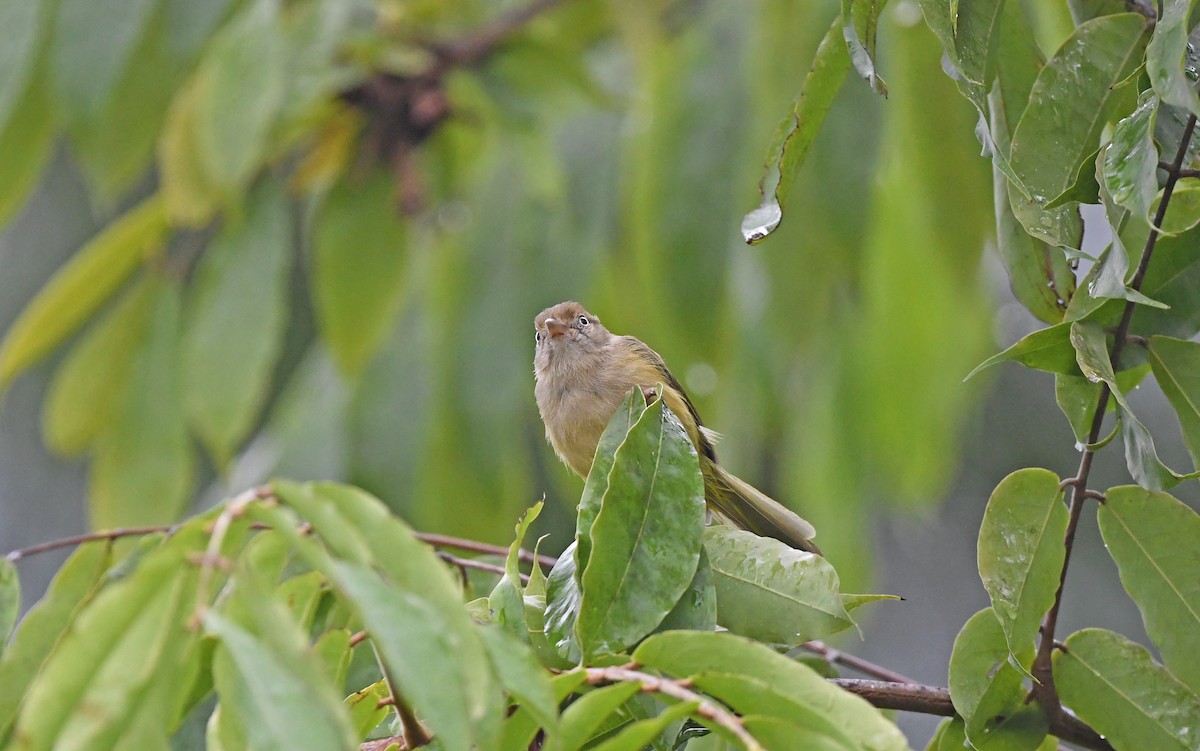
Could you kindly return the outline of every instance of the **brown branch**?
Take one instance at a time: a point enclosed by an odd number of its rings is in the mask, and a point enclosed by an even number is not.
[[[1094,455],[1093,449],[1084,449],[1075,477],[1063,483],[1071,486],[1070,510],[1064,542],[1065,554],[1055,599],[1041,626],[1041,637],[1031,672],[1036,681],[1029,696],[1039,702],[1052,723],[1065,714],[1054,684],[1052,665],[1052,653],[1055,647],[1055,631],[1074,540],[1084,504],[1092,493],[1087,486]],[[1182,169],[1197,122],[1196,115],[1190,115],[1172,163],[1159,165],[1168,172],[1163,195],[1129,287],[1140,292],[1160,232],[1173,191],[1182,173]],[[1120,321],[1114,332],[1114,341],[1110,356],[1113,372],[1118,371],[1120,359],[1129,338],[1129,330],[1135,307],[1134,301],[1126,301]],[[1093,417],[1087,444],[1092,445],[1098,442],[1111,391],[1106,382],[1102,387]]]
[[[450,548],[483,554],[489,554],[503,557],[508,555],[509,548],[440,534],[422,533],[417,533],[416,536],[423,541],[437,548]],[[542,555],[535,556],[530,552],[522,549],[518,552],[520,560],[530,563],[536,562],[544,567],[552,568],[558,560],[554,557]]]
[[[586,682],[591,685],[631,682],[640,684],[642,693],[657,693],[685,702],[697,702],[696,714],[722,728],[738,739],[748,751],[765,751],[762,745],[755,740],[745,728],[740,717],[719,706],[702,695],[692,691],[687,680],[675,680],[656,676],[626,667],[594,667],[586,669]]]
[[[505,568],[501,566],[477,560],[458,557],[443,551],[437,551],[438,557],[444,561],[461,569],[474,569],[504,576],[506,572]],[[522,573],[520,577],[522,583],[527,584],[529,580],[528,576]]]
[[[916,684],[917,682],[899,673],[856,656],[841,651],[831,647],[820,641],[810,641],[799,646],[803,649],[822,656],[831,663],[840,664],[883,681],[907,684]]]
[[[6,558],[11,562],[17,562],[27,557],[64,548],[77,546],[85,543],[99,541],[110,541],[126,537],[139,536],[160,533],[170,533],[176,528],[171,525],[155,525],[153,526],[130,527],[80,534],[49,541],[14,550],[6,554]]]

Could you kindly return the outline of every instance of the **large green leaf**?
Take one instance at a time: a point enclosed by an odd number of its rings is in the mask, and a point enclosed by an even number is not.
[[[558,731],[558,705],[550,681],[550,674],[539,665],[530,648],[496,626],[481,626],[480,631],[490,661],[503,687],[521,707],[526,708],[538,725],[552,735]]]
[[[102,528],[172,522],[178,519],[191,494],[194,466],[194,456],[183,409],[179,369],[179,349],[180,289],[173,284],[162,287],[154,304],[150,326],[140,350],[134,357],[131,378],[115,423],[96,445],[95,459],[91,467],[89,508],[92,526]]]
[[[219,467],[226,464],[254,424],[267,397],[273,371],[283,343],[291,236],[291,217],[281,188],[266,182],[250,196],[244,219],[231,221],[211,243],[199,263],[185,314],[181,350],[184,405],[190,422]]]
[[[591,530],[593,549],[580,578],[582,597],[575,629],[585,656],[616,653],[651,632],[673,608],[693,580],[699,561],[705,517],[704,489],[696,451],[678,418],[658,399],[643,412],[615,454],[607,488]]]
[[[1027,672],[1034,656],[1032,639],[1019,650],[1020,670],[1012,664],[1006,636],[992,609],[987,608],[973,615],[960,631],[954,643],[949,666],[949,688],[956,711],[965,721],[965,735],[976,749],[992,749],[1019,742],[1030,749],[1040,743],[1045,734],[1045,722],[1043,717],[1039,735],[1037,725],[1029,726],[1020,711],[1026,706],[1026,692],[1023,686],[1023,672]]]
[[[1064,539],[1068,516],[1057,475],[1045,469],[1021,469],[1000,481],[990,498],[981,524],[978,543],[978,564],[980,576],[992,602],[992,607],[1013,655],[1017,658],[1035,638],[1041,618],[1054,602],[1065,557]]]
[[[268,138],[283,101],[285,86],[285,50],[277,0],[251,0],[209,46],[197,77],[194,105],[194,135],[197,155],[209,175],[227,194],[234,195],[250,179],[267,157],[269,146]]]
[[[751,677],[767,684],[773,691],[814,711],[819,716],[831,722],[855,743],[875,751],[909,748],[903,734],[876,709],[861,698],[843,691],[806,666],[777,653],[765,645],[726,633],[690,631],[674,631],[650,636],[631,655],[637,663],[655,668],[678,678],[685,678],[706,673],[722,673]]]
[[[1148,216],[1158,189],[1157,175],[1159,156],[1153,137],[1155,118],[1158,108],[1158,98],[1147,92],[1141,96],[1137,109],[1127,117],[1118,122],[1113,132],[1112,140],[1105,152],[1104,161],[1104,177],[1106,188],[1116,203],[1130,210],[1136,218],[1141,219]]]
[[[1076,361],[1075,352],[1070,341],[1070,323],[1060,323],[1031,333],[1001,352],[985,360],[965,377],[969,379],[981,371],[996,364],[1007,361],[1014,361],[1032,368],[1065,375],[1078,375],[1079,370]]]
[[[138,43],[154,15],[159,0],[60,0],[54,33],[53,56],[56,88],[60,106],[75,118],[95,113],[104,107],[127,65],[142,63],[132,57]]]
[[[60,568],[46,593],[22,620],[0,660],[0,737],[5,736],[15,717],[30,683],[78,611],[95,595],[103,581],[102,577],[111,562],[112,550],[107,544],[86,544],[79,547]]]
[[[1200,695],[1180,682],[1153,660],[1145,648],[1116,633],[1100,629],[1086,629],[1069,636],[1064,649],[1054,654],[1055,684],[1065,705],[1108,740],[1117,751],[1192,751],[1200,746]]]
[[[697,569],[692,582],[673,608],[664,618],[655,630],[662,631],[678,629],[713,630],[717,624],[717,602],[712,570],[707,554],[702,547]]]
[[[168,230],[163,202],[159,196],[153,196],[111,224],[79,250],[50,280],[27,305],[0,343],[0,386],[8,384],[18,374],[37,362],[86,321],[96,309],[108,299],[143,260],[160,250]]]
[[[800,732],[798,738],[820,749],[852,750],[860,748],[856,738],[833,722],[823,711],[790,695],[787,687],[779,688],[769,680],[753,675],[711,671],[698,673],[690,679],[698,689],[715,698],[743,716],[752,715],[771,717],[788,721]]]
[[[1200,344],[1163,336],[1155,336],[1150,339],[1148,351],[1150,363],[1156,380],[1173,408],[1179,421],[1184,441],[1195,465],[1200,467]]]
[[[1194,251],[1200,239],[1200,228],[1194,228],[1182,234],[1159,237],[1141,289],[1143,294],[1169,307],[1164,309],[1141,306],[1135,308],[1130,327],[1131,333],[1147,337],[1159,335],[1190,339],[1200,330],[1200,255]],[[1138,363],[1138,348],[1127,348],[1127,354],[1123,356],[1121,366],[1125,368]],[[1116,309],[1110,322],[1100,321],[1106,325],[1114,325],[1120,314]]]
[[[1046,211],[1046,205],[1070,187],[1086,158],[1098,148],[1100,135],[1109,120],[1126,115],[1136,95],[1135,86],[1121,85],[1140,66],[1146,38],[1146,25],[1144,17],[1133,13],[1104,16],[1081,24],[1042,69],[1031,92],[1028,105],[1012,138],[1011,164],[1030,192],[1029,199],[1010,193],[1015,214],[1030,234],[1056,246],[1071,243]]]
[[[611,418],[600,438],[577,510],[575,552],[576,570],[582,574],[589,562],[592,546],[592,528],[604,497],[609,487],[609,475],[615,461],[617,450],[625,440],[630,429],[638,420],[646,408],[646,399],[640,388],[631,388]]]
[[[850,67],[850,61],[839,15],[818,46],[798,97],[793,102],[791,111],[779,124],[767,152],[764,175],[760,181],[761,205],[743,218],[741,226],[743,237],[749,244],[759,242],[772,232],[782,220],[788,196],[813,142],[817,135]]]
[[[1148,491],[1138,487],[1127,486],[1109,489],[1099,511],[1099,525],[1108,549],[1117,564],[1123,584],[1141,611],[1147,633],[1158,647],[1166,665],[1179,679],[1200,693],[1200,537],[1200,517],[1191,508],[1165,493]]]
[[[89,329],[71,349],[52,379],[44,405],[42,424],[45,441],[54,450],[64,454],[78,454],[89,448],[102,433],[113,425],[124,402],[135,356],[143,342],[160,288],[161,281],[157,275],[147,275],[123,295],[107,313]]]
[[[776,540],[760,537],[749,532],[716,525],[705,530],[704,544],[712,569],[717,601],[717,622],[732,632],[763,641],[790,644],[797,644],[843,630],[854,625],[841,599],[837,572],[823,557],[795,550]]]
[[[1146,70],[1153,88],[1163,101],[1200,115],[1200,99],[1197,95],[1194,82],[1185,71],[1185,57],[1188,51],[1189,19],[1195,0],[1163,0],[1161,16],[1156,21],[1153,34],[1146,50]]]
[[[316,214],[312,230],[314,247],[312,293],[322,336],[343,372],[354,375],[365,367],[390,331],[403,299],[408,256],[406,227],[396,214],[397,208],[392,199],[393,183],[390,174],[374,170],[366,181],[350,176],[332,188]]]

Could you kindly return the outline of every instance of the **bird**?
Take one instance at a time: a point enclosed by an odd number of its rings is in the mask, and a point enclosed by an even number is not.
[[[760,536],[774,538],[796,549],[821,555],[819,548],[812,540],[816,533],[811,524],[786,507],[724,469],[718,462],[714,445],[718,434],[705,426],[691,400],[658,353],[635,337],[613,334],[577,301],[566,301],[542,310],[535,318],[534,393],[549,442],[560,459],[574,472],[586,480],[601,436],[617,408],[633,387],[640,387],[649,398],[660,397],[682,423],[698,455],[708,507],[717,519]]]

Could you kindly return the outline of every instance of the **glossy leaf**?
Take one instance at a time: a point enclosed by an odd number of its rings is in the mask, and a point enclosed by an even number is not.
[[[853,623],[841,599],[837,573],[823,557],[793,549],[783,543],[748,532],[717,525],[705,530],[704,545],[712,568],[717,600],[717,622],[732,632],[762,641],[789,644],[798,644],[849,628]]]
[[[876,709],[861,698],[845,692],[828,682],[815,671],[774,651],[765,645],[726,633],[689,631],[674,631],[650,636],[631,655],[637,663],[657,669],[680,679],[705,673],[723,673],[750,676],[769,685],[773,691],[809,708],[841,730],[856,744],[879,751],[909,748],[902,733]]]
[[[1011,164],[1031,194],[1031,201],[1013,201],[1014,213],[1029,233],[1051,244],[1062,245],[1074,240],[1065,236],[1045,211],[1045,205],[1069,187],[1083,162],[1098,146],[1101,132],[1110,120],[1125,115],[1136,93],[1131,85],[1119,86],[1140,66],[1145,42],[1145,18],[1136,14],[1119,14],[1097,18],[1081,24],[1040,72],[1031,92],[1029,103],[1013,136]]]
[[[407,265],[407,230],[397,215],[393,199],[391,175],[376,170],[366,181],[357,181],[351,176],[332,188],[314,218],[313,233],[314,246],[312,292],[321,333],[342,371],[349,375],[357,374],[365,367],[390,331],[403,300]]]
[[[154,0],[60,0],[54,33],[53,57],[56,88],[60,105],[75,118],[95,113],[104,107],[127,65],[134,64],[133,54],[154,15],[158,3]]]
[[[271,385],[271,378],[283,343],[291,234],[291,218],[286,200],[279,188],[266,183],[250,197],[243,220],[234,219],[208,246],[198,265],[185,315],[181,348],[184,403],[189,421],[219,467],[225,465],[256,422]]]
[[[1014,657],[1018,657],[1035,636],[1042,618],[1054,601],[1065,556],[1064,539],[1068,516],[1057,475],[1045,469],[1023,469],[1013,473],[1002,480],[991,495],[981,524],[978,545],[978,564],[980,576],[992,602],[992,608]]]
[[[764,175],[759,184],[762,201],[759,207],[744,217],[741,226],[743,239],[748,243],[754,244],[766,238],[781,223],[788,196],[800,170],[850,67],[850,61],[839,15],[820,42],[798,97],[793,103],[792,110],[779,124],[767,152]]]
[[[647,407],[616,452],[607,488],[591,530],[593,550],[579,580],[582,597],[575,629],[585,656],[618,652],[652,631],[675,605],[691,583],[698,565],[705,517],[704,489],[695,448],[680,422],[661,399]]]
[[[1086,629],[1071,635],[1066,641],[1065,649],[1054,653],[1055,684],[1065,705],[1107,739],[1117,751],[1134,751],[1151,748],[1163,751],[1189,751],[1200,745],[1200,695],[1180,682],[1153,660],[1145,648],[1118,634],[1100,629]]]
[[[1195,465],[1200,466],[1200,344],[1163,336],[1155,336],[1150,339],[1148,351],[1150,362],[1155,378],[1174,410],[1181,426],[1183,438]]]
[[[574,547],[577,543],[572,543],[558,558],[548,577],[546,585],[546,606],[544,624],[546,638],[559,656],[571,664],[579,664],[583,658],[575,633],[575,629],[581,598],[578,581]]]
[[[1032,332],[1005,350],[985,360],[963,379],[968,380],[983,370],[996,364],[1007,361],[1014,361],[1035,369],[1067,375],[1078,375],[1079,371],[1074,350],[1070,341],[1070,323],[1062,323]]]
[[[1118,567],[1122,582],[1141,612],[1147,633],[1158,647],[1166,665],[1176,677],[1200,693],[1200,578],[1196,574],[1200,569],[1200,517],[1191,508],[1167,494],[1130,486],[1110,489],[1098,511],[1100,528],[1107,547]]]
[[[1146,70],[1153,88],[1163,101],[1200,115],[1200,99],[1195,91],[1194,84],[1185,71],[1185,57],[1188,45],[1189,27],[1189,17],[1194,4],[1194,0],[1165,0],[1162,4],[1162,12],[1154,26],[1154,32],[1146,50]]]
[[[992,609],[987,608],[973,615],[960,631],[955,641],[949,664],[949,689],[956,710],[965,721],[964,732],[975,748],[991,748],[1013,738],[1021,721],[1014,721],[1025,706],[1026,691],[1022,683],[1034,656],[1032,639],[1019,650],[1020,669],[1013,666],[1005,634]],[[1040,742],[1036,730],[1029,734],[1022,729],[1022,735],[1033,735]],[[1045,723],[1043,717],[1041,735],[1045,736]]]
[[[1157,175],[1159,156],[1153,137],[1155,118],[1158,108],[1158,98],[1148,92],[1142,95],[1136,110],[1118,122],[1113,132],[1112,140],[1105,152],[1104,163],[1104,178],[1107,189],[1116,203],[1128,209],[1138,218],[1148,217],[1158,189]]]
[[[278,0],[253,0],[221,32],[209,47],[196,81],[194,108],[194,136],[200,162],[216,184],[232,195],[246,184],[267,156],[269,135],[282,103],[285,87],[285,49],[281,31]]]
[[[702,547],[697,569],[692,582],[671,610],[655,630],[662,631],[677,629],[706,630],[711,632],[717,625],[717,602],[712,570],[707,554]]]
[[[180,292],[175,286],[163,287],[154,304],[151,323],[140,351],[135,355],[130,379],[115,424],[97,445],[89,480],[89,508],[94,528],[108,528],[177,521],[190,496],[194,467],[194,456],[183,410],[178,357],[179,342]]]
[[[0,560],[0,655],[2,655],[20,613],[21,593],[19,574],[13,562],[6,557]]]
[[[61,567],[45,594],[22,619],[0,660],[0,736],[7,734],[31,681],[77,613],[95,594],[103,583],[103,574],[111,563],[112,553],[110,546],[101,544],[81,545]]]
[[[139,281],[100,320],[95,323],[71,349],[52,379],[44,406],[42,423],[45,442],[57,452],[69,455],[79,454],[92,445],[102,433],[114,423],[126,398],[125,384],[129,381],[135,355],[144,341],[156,300],[161,291],[158,277],[151,275]]]
[[[592,528],[604,497],[609,488],[609,475],[615,461],[617,450],[625,440],[628,433],[646,409],[646,399],[640,388],[631,388],[611,418],[600,438],[577,510],[575,552],[576,570],[582,573],[586,568],[590,558],[592,546]]]
[[[79,250],[50,280],[27,305],[0,343],[0,385],[6,385],[17,375],[37,362],[86,321],[116,290],[143,260],[160,250],[168,229],[162,198],[153,196],[111,224]]]

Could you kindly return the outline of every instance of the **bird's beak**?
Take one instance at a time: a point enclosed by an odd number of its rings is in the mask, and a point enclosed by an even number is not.
[[[548,318],[543,322],[550,337],[555,337],[566,334],[570,331],[570,327],[566,324],[554,318]]]

